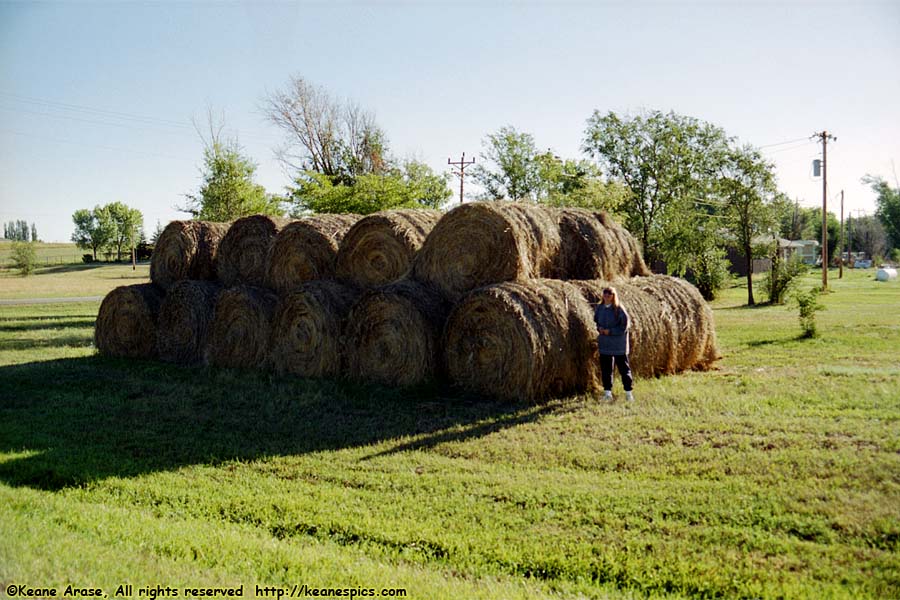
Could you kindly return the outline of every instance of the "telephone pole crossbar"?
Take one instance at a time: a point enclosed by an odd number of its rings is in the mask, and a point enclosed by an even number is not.
[[[464,202],[463,196],[465,168],[475,163],[475,159],[473,158],[467,162],[465,159],[465,153],[463,152],[459,161],[452,161],[448,158],[447,164],[457,168],[453,172],[460,180],[460,205]]]

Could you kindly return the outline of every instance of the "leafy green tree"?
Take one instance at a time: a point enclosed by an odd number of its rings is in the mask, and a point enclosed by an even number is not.
[[[484,150],[480,157],[489,162],[489,167],[481,164],[475,166],[472,171],[472,176],[485,190],[483,195],[485,199],[537,200],[541,190],[540,170],[541,166],[537,159],[538,154],[533,136],[527,133],[521,133],[511,126],[505,126],[495,133],[488,134],[482,143]]]
[[[13,263],[23,277],[29,275],[34,271],[36,263],[36,248],[34,243],[26,241],[17,240],[12,243],[12,257]]]
[[[870,185],[876,196],[876,215],[883,225],[884,229],[893,248],[900,248],[900,187],[891,188],[883,178],[870,175],[866,175],[862,181]]]
[[[97,261],[97,253],[109,244],[115,236],[115,225],[107,207],[102,207],[98,205],[93,210],[81,209],[76,211],[73,215],[73,220],[75,224],[75,231],[70,238],[79,248],[92,250],[93,260]]]
[[[589,120],[583,143],[583,150],[599,161],[609,176],[624,183],[631,193],[623,208],[626,215],[626,227],[638,236],[643,245],[646,259],[652,264],[658,259],[673,260],[672,254],[680,250],[669,245],[673,232],[684,229],[684,213],[703,212],[696,205],[705,201],[712,189],[718,165],[728,141],[722,129],[694,118],[677,114],[654,111],[625,118],[611,111],[606,114],[595,111]]]
[[[407,161],[401,169],[395,169],[379,175],[373,174],[358,175],[352,184],[336,183],[329,176],[309,171],[296,181],[296,187],[290,189],[290,198],[294,206],[293,215],[297,216],[308,213],[345,213],[368,214],[382,210],[397,208],[439,208],[452,194],[445,176],[435,175],[428,166],[416,161]]]
[[[35,242],[39,241],[37,233],[35,224],[33,222],[31,225],[31,242]]]
[[[179,209],[191,213],[196,219],[223,222],[254,214],[280,215],[284,213],[279,199],[266,193],[264,187],[252,181],[257,165],[241,154],[240,148],[234,140],[225,141],[215,138],[205,147],[204,152],[202,172],[203,182],[197,194],[187,194],[188,205]]]
[[[143,216],[140,211],[129,207],[120,202],[114,202],[103,207],[108,211],[113,227],[113,235],[108,244],[110,248],[115,250],[117,260],[122,260],[122,249],[128,250],[139,242],[143,227]]]
[[[827,246],[826,264],[830,264],[837,248],[840,239],[840,223],[837,217],[829,211],[826,216],[827,232],[828,237]],[[821,242],[822,236],[822,208],[813,208],[808,210],[809,218],[809,223],[808,227],[810,235],[807,239],[813,239]]]
[[[550,152],[537,155],[539,189],[538,200],[548,205],[562,207],[567,206],[607,212],[618,214],[627,197],[629,192],[620,182],[603,181],[599,167],[589,161],[585,160],[562,159]]]
[[[714,183],[723,203],[723,223],[736,240],[744,256],[747,274],[748,305],[754,305],[753,288],[753,265],[755,240],[764,234],[769,234],[776,225],[776,215],[769,201],[776,191],[773,165],[764,159],[757,149],[748,146],[728,148],[719,168],[720,175]]]

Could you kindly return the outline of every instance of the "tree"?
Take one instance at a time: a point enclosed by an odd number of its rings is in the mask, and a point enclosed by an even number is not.
[[[710,193],[719,161],[728,141],[722,129],[694,118],[676,114],[654,111],[631,117],[621,117],[613,111],[604,115],[596,110],[589,120],[583,143],[583,150],[599,161],[608,175],[622,182],[630,191],[629,199],[623,206],[626,216],[626,226],[638,236],[643,245],[646,259],[652,264],[658,259],[672,260],[669,244],[674,229],[683,229],[681,213],[694,211],[698,202],[703,202]]]
[[[883,225],[884,229],[893,248],[900,248],[900,185],[892,189],[883,178],[870,175],[866,175],[861,181],[870,185],[872,189],[876,194],[876,215]]]
[[[113,234],[108,245],[115,249],[117,260],[122,260],[122,249],[128,249],[137,244],[143,228],[143,217],[141,211],[129,207],[120,202],[113,202],[104,207],[110,217],[113,227]]]
[[[76,211],[72,216],[76,227],[71,239],[80,248],[92,250],[93,260],[97,261],[97,253],[109,244],[115,236],[115,226],[107,207],[102,207],[98,205],[93,210],[81,209]]]
[[[838,219],[833,213],[828,212],[826,216],[828,238],[827,243],[826,264],[830,264],[840,239],[840,224]],[[810,235],[807,239],[813,239],[821,242],[822,236],[822,208],[806,209],[809,211],[810,229]]]
[[[878,256],[884,257],[889,249],[889,244],[885,229],[881,220],[874,216],[865,216],[847,221],[848,226],[845,235],[845,245],[852,251],[864,251],[868,257],[873,258]]]
[[[518,132],[514,127],[507,126],[492,134],[488,134],[482,143],[484,150],[480,157],[492,164],[493,169],[480,164],[472,170],[472,177],[486,190],[482,196],[486,199],[537,200],[540,192],[540,163],[536,160],[538,154],[532,134]]]
[[[192,214],[195,219],[224,222],[254,214],[281,215],[284,213],[280,198],[267,194],[264,187],[252,181],[257,165],[242,154],[241,149],[236,139],[223,138],[222,133],[224,126],[223,121],[216,122],[210,110],[208,114],[208,134],[204,135],[199,126],[195,126],[204,144],[202,174],[203,181],[197,194],[186,194],[187,205],[178,209]]]
[[[309,171],[295,181],[296,187],[289,189],[290,198],[295,207],[291,214],[298,216],[308,213],[346,213],[367,214],[391,208],[439,208],[453,193],[448,187],[446,175],[435,175],[427,165],[413,160],[405,162],[402,169],[394,169],[381,175],[371,174],[358,175],[352,184],[336,183],[328,176]]]
[[[772,228],[776,226],[776,216],[768,201],[775,193],[776,187],[773,171],[774,165],[765,160],[757,149],[746,145],[742,147],[733,147],[729,149],[720,165],[720,174],[715,184],[723,204],[724,225],[735,238],[745,258],[747,274],[748,305],[754,305],[753,288],[753,264],[755,240],[763,234],[770,234]]]
[[[31,242],[35,242],[39,241],[38,236],[36,231],[36,227],[34,223],[32,223],[31,226]]]
[[[385,134],[376,123],[373,114],[354,103],[337,101],[324,88],[312,84],[302,77],[294,75],[285,88],[267,96],[263,109],[268,120],[283,130],[286,138],[284,144],[278,151],[278,157],[287,168],[300,173],[309,172],[320,174],[330,178],[333,184],[352,185],[360,175],[383,173],[387,166],[387,144]]]
[[[27,241],[19,240],[15,240],[12,246],[12,257],[13,263],[23,277],[31,274],[35,270],[36,256],[36,249],[34,244]]]

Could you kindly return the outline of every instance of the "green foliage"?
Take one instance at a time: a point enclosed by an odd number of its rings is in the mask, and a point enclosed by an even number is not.
[[[537,200],[540,193],[541,181],[540,176],[541,164],[537,159],[538,153],[532,134],[521,133],[511,126],[505,126],[495,133],[488,134],[482,143],[484,150],[481,156],[493,167],[489,168],[483,164],[476,165],[471,172],[472,176],[484,189],[483,199]]]
[[[703,297],[708,301],[714,300],[719,294],[731,277],[729,270],[730,263],[726,257],[726,253],[723,249],[712,246],[698,253],[691,267],[693,275],[693,281]]]
[[[819,297],[822,292],[821,288],[814,287],[805,292],[799,291],[794,294],[793,299],[799,310],[799,320],[804,338],[811,338],[817,336],[816,313],[826,308],[818,301]]]
[[[28,242],[30,238],[33,241],[37,241],[36,236],[36,230],[33,222],[29,230],[29,224],[24,220],[18,220],[16,221],[10,221],[4,224],[4,238],[8,240]]]
[[[15,267],[23,277],[33,273],[36,265],[36,250],[34,242],[22,241],[13,241],[12,248],[11,257]]]
[[[896,247],[891,250],[890,256],[891,262],[895,263],[896,264],[900,263],[900,247]]]
[[[93,261],[97,261],[97,254],[113,242],[117,235],[117,226],[111,215],[110,205],[103,206],[97,205],[93,210],[79,209],[73,215],[73,221],[75,225],[75,230],[70,239],[80,248],[92,250]]]
[[[798,254],[794,254],[786,261],[780,260],[780,254],[777,249],[773,255],[771,268],[764,278],[764,288],[770,304],[783,304],[787,293],[796,285],[800,277],[808,271],[808,267],[802,261]]]
[[[401,169],[393,169],[382,174],[365,174],[357,176],[352,184],[336,183],[328,176],[310,171],[306,172],[289,191],[289,197],[294,207],[292,214],[296,216],[309,213],[341,213],[370,214],[377,211],[398,208],[440,208],[452,194],[447,184],[447,175],[437,175],[426,165],[416,161],[407,161]]]
[[[827,242],[827,256],[828,264],[832,264],[838,244],[840,240],[840,221],[833,213],[829,211],[826,216],[826,223],[828,239]],[[814,239],[821,243],[822,237],[822,211],[821,207],[808,209],[811,234],[804,239]]]
[[[188,205],[180,209],[191,213],[195,219],[224,222],[254,214],[280,215],[284,213],[279,199],[266,193],[262,186],[253,182],[253,176],[256,170],[256,164],[242,154],[236,141],[222,141],[214,136],[204,149],[202,173],[203,182],[197,195],[187,194]]]
[[[728,142],[723,129],[697,119],[670,112],[653,111],[632,117],[622,117],[612,111],[604,115],[596,110],[589,120],[582,147],[589,155],[599,160],[607,173],[623,183],[632,192],[623,207],[627,217],[626,225],[642,242],[648,263],[662,258],[669,262],[683,262],[685,258],[679,256],[685,245],[683,240],[676,242],[681,248],[673,247],[671,243],[676,236],[685,237],[684,220],[698,221],[695,216],[705,217],[704,204],[712,194],[718,167]]]
[[[109,243],[110,249],[115,251],[116,260],[122,260],[123,252],[128,255],[132,246],[136,246],[143,234],[143,215],[139,210],[131,208],[120,202],[113,202],[104,207],[108,212],[113,228],[113,234]]]
[[[900,248],[900,187],[891,188],[883,178],[866,174],[862,181],[870,185],[876,196],[876,215],[883,225],[893,248]]]

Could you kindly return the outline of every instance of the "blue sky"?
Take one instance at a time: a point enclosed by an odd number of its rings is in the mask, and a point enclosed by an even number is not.
[[[715,123],[744,142],[760,146],[776,166],[780,189],[806,206],[821,205],[821,180],[812,178],[810,164],[820,147],[807,138],[826,128],[839,138],[829,146],[829,209],[845,189],[845,214],[874,213],[874,196],[859,180],[868,172],[894,182],[893,161],[900,163],[900,8],[897,2],[784,2],[525,2],[33,3],[0,2],[0,221],[23,219],[35,223],[42,239],[64,241],[72,234],[71,214],[77,209],[118,200],[143,211],[148,235],[157,223],[186,216],[173,209],[200,184],[201,143],[190,122],[210,106],[225,114],[228,127],[259,166],[257,180],[272,192],[281,192],[289,180],[273,156],[280,132],[266,123],[259,109],[266,94],[285,85],[291,75],[300,75],[374,112],[396,156],[414,156],[443,172],[448,157],[478,155],[484,136],[508,124],[534,135],[537,144],[566,157],[578,157],[586,121],[593,111],[672,110]]]

